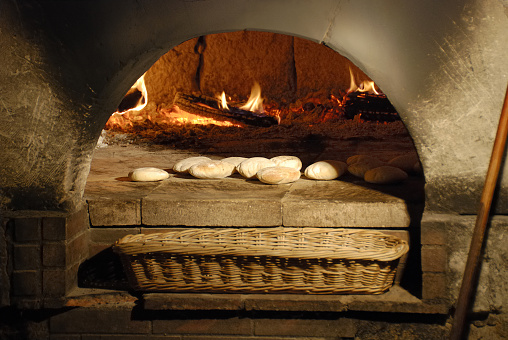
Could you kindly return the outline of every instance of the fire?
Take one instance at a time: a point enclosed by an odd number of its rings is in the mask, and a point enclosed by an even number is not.
[[[135,106],[121,112],[117,111],[113,114],[120,114],[122,115],[128,112],[132,111],[137,112],[135,111],[140,111],[145,108],[148,102],[148,97],[147,90],[144,78],[146,73],[145,73],[136,81],[127,94],[124,99],[131,95],[135,93],[141,93],[141,96],[134,105]]]
[[[229,110],[229,108],[227,104],[226,95],[224,91],[223,91],[221,96],[219,98],[220,102],[219,103],[219,107],[224,110]]]
[[[259,84],[260,83],[255,82],[251,90],[250,98],[248,100],[246,104],[239,108],[245,110],[260,113],[264,113],[262,102],[263,104],[263,100],[261,97],[261,88]]]
[[[350,67],[349,69],[350,73],[350,86],[348,90],[347,89],[347,93],[356,92],[366,92],[370,94],[380,95],[380,93],[375,89],[375,85],[374,81],[370,81],[364,80],[358,87],[357,85],[352,71]]]
[[[255,82],[251,90],[250,96],[248,100],[244,105],[240,107],[240,109],[257,113],[264,113],[263,103],[263,99],[261,97],[261,88],[259,83]],[[229,111],[230,110],[227,103],[226,96],[224,90],[221,95],[217,97],[219,101],[218,104],[219,108]]]
[[[185,124],[208,125],[212,124],[217,126],[232,127],[242,127],[242,125],[233,123],[229,121],[219,121],[212,118],[205,117],[193,114],[180,109],[178,106],[175,106],[169,110],[167,109],[161,109],[159,113],[167,118],[163,121],[166,123],[177,124],[185,125]]]

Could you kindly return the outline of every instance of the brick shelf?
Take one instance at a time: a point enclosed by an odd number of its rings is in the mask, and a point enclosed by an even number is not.
[[[138,298],[123,291],[116,291],[97,289],[76,288],[67,298],[66,306],[81,307],[90,307],[95,308],[103,306],[110,307],[114,306],[133,307],[141,302],[142,309],[155,311],[172,310],[212,310],[235,311],[268,311],[291,312],[343,312],[347,311],[370,312],[408,313],[421,314],[448,314],[448,307],[444,304],[430,304],[422,301],[398,285],[394,285],[387,293],[376,295],[313,295],[291,294],[218,294],[196,293],[144,293]]]

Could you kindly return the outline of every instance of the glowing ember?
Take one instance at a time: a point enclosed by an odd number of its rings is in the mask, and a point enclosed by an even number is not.
[[[348,90],[347,89],[347,93],[356,92],[366,92],[370,94],[380,95],[380,93],[375,89],[375,85],[374,81],[370,81],[364,80],[358,87],[357,85],[352,71],[350,67],[349,69],[350,73],[350,86]]]
[[[259,83],[255,82],[251,90],[250,98],[248,100],[246,104],[241,107],[240,108],[244,110],[249,111],[260,113],[264,113],[262,102],[263,104],[263,100],[261,97],[261,89]]]
[[[177,124],[186,124],[207,125],[212,124],[217,126],[234,127],[242,127],[242,125],[233,123],[229,121],[219,121],[212,118],[204,117],[190,113],[180,109],[177,105],[170,109],[161,109],[160,114],[165,116],[170,123]]]

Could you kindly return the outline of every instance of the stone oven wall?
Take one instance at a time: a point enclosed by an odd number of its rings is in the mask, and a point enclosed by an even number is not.
[[[189,40],[175,47],[165,54],[147,71],[145,79],[150,102],[158,106],[169,107],[178,91],[195,92],[214,97],[224,91],[229,95],[235,95],[241,98],[248,99],[254,81],[260,83],[263,97],[270,102],[291,103],[310,94],[321,93],[327,96],[332,93],[340,98],[339,90],[346,91],[350,85],[350,67],[357,83],[370,79],[348,59],[324,45],[300,38],[268,32],[250,31],[239,31],[226,34],[214,34]]]
[[[508,23],[506,2],[498,0],[464,0],[444,3],[417,1],[295,1],[290,6],[284,1],[213,0],[199,1],[110,1],[106,2],[76,1],[0,1],[0,140],[1,144],[0,189],[1,201],[0,268],[1,306],[58,308],[75,284],[71,277],[60,286],[51,285],[51,272],[62,275],[88,255],[88,249],[80,249],[75,257],[71,256],[75,246],[70,244],[74,239],[87,240],[86,222],[71,237],[63,236],[63,248],[47,238],[51,230],[45,222],[56,210],[61,227],[84,207],[82,197],[94,147],[105,123],[131,85],[162,55],[179,44],[202,35],[231,31],[254,30],[288,34],[324,44],[348,58],[380,86],[397,109],[413,139],[424,168],[426,205],[421,222],[421,245],[423,281],[422,296],[428,304],[444,304],[451,307],[457,294],[466,253],[508,79]],[[475,307],[480,314],[471,332],[479,337],[492,329],[500,339],[506,336],[506,283],[508,275],[505,263],[506,250],[502,243],[508,224],[508,167],[505,163],[496,200]],[[118,301],[122,311],[79,309],[70,313],[60,310],[57,317],[40,311],[33,319],[40,320],[57,336],[65,334],[79,338],[83,333],[164,334],[180,328],[179,337],[191,334],[178,316],[166,315],[171,322],[133,312],[129,301]],[[242,319],[227,313],[218,317],[229,321],[201,328],[201,335],[230,334],[235,324],[234,336],[333,336],[341,323],[328,321],[335,315],[306,316],[305,321],[285,315],[286,324],[302,323],[309,327],[306,332],[276,330],[280,323],[274,315]],[[101,316],[117,325],[109,329],[105,323],[93,330],[81,321],[86,314],[88,325]],[[445,332],[447,323],[435,318],[435,325]],[[342,336],[351,337],[362,332],[349,328]],[[194,315],[187,318],[198,325],[200,317]],[[414,318],[400,325],[421,324]],[[34,220],[24,220],[36,211]],[[38,234],[27,236],[24,232],[30,230]],[[362,322],[347,324],[360,327]]]

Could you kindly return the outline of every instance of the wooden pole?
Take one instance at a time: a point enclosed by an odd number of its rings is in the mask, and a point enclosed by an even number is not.
[[[461,340],[466,326],[466,317],[472,297],[472,292],[477,281],[478,273],[482,257],[482,249],[493,196],[496,187],[499,172],[505,150],[506,141],[508,133],[508,89],[507,89],[496,136],[481,198],[479,211],[477,217],[475,227],[473,233],[461,287],[458,298],[451,331],[450,336],[451,340]]]

